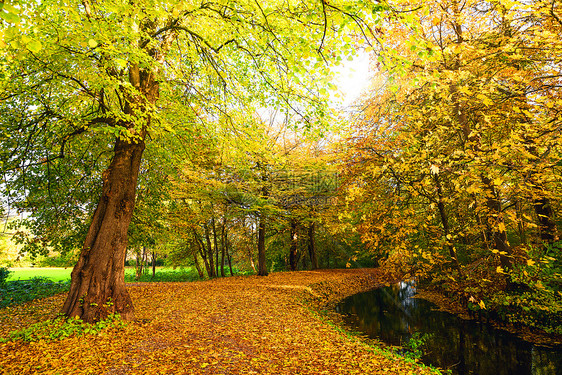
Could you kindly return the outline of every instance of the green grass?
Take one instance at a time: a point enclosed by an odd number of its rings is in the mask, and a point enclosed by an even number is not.
[[[35,277],[47,278],[52,281],[63,281],[70,280],[70,276],[72,269],[71,267],[65,268],[29,267],[24,268],[10,268],[11,273],[6,281],[29,280]],[[156,277],[152,280],[152,269],[150,266],[139,281],[191,281],[199,278],[193,267],[182,267],[175,270],[171,267],[156,267]],[[135,282],[135,269],[132,267],[125,267],[125,278],[127,282]]]
[[[46,278],[52,281],[61,281],[70,280],[70,274],[73,268],[54,268],[32,267],[27,267],[23,268],[10,268],[11,273],[6,281],[29,280],[35,277],[39,277]]]
[[[0,280],[0,308],[4,308],[8,306],[27,302],[35,299],[47,297],[59,293],[68,292],[70,285],[70,274],[73,268],[56,268],[31,267],[27,268],[11,268],[9,278]],[[140,280],[135,280],[135,270],[132,266],[125,269],[125,281],[130,282],[140,281],[143,282],[179,282],[192,281],[198,279],[198,275],[192,267],[174,269],[169,267],[158,267],[154,279],[152,276],[152,268],[147,269],[147,273],[143,274]]]

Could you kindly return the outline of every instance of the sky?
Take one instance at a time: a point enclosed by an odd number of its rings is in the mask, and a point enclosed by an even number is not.
[[[346,61],[342,66],[335,69],[337,78],[335,84],[343,94],[343,98],[333,100],[343,104],[344,107],[350,106],[354,100],[358,99],[362,92],[368,88],[370,81],[371,74],[369,71],[369,57],[367,53],[359,52],[357,56],[351,61]]]

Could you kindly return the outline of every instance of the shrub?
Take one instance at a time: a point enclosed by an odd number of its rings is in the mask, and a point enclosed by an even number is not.
[[[44,341],[50,341],[61,340],[67,337],[74,336],[82,336],[86,334],[95,335],[100,335],[103,330],[113,328],[122,329],[126,324],[118,313],[108,315],[107,319],[92,324],[86,323],[77,318],[71,319],[66,319],[62,317],[37,323],[18,331],[12,332],[8,338],[4,339],[0,338],[0,342],[15,341],[20,340],[25,342]]]
[[[198,274],[190,269],[180,269],[176,271],[172,270],[160,270],[156,272],[153,278],[151,269],[148,270],[151,272],[145,273],[137,280],[134,274],[125,273],[125,282],[179,282],[194,281],[198,279]]]
[[[7,280],[8,277],[11,272],[9,269],[4,267],[0,267],[0,287],[4,286],[6,284]]]
[[[68,291],[70,287],[70,280],[64,281],[54,282],[46,278],[36,277],[28,280],[9,281],[0,286],[0,308],[4,308],[11,305],[24,303],[36,299],[43,298]]]
[[[78,260],[79,254],[78,252],[69,251],[63,254],[55,256],[39,257],[36,261],[36,265],[40,267],[72,267],[76,264]]]

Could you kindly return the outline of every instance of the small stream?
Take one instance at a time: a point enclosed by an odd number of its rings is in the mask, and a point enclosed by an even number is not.
[[[391,345],[401,345],[409,341],[413,334],[426,338],[422,359],[424,363],[451,370],[453,374],[463,375],[467,374],[490,375],[562,375],[562,346],[552,348],[540,346],[525,341],[506,331],[495,328],[491,325],[471,320],[464,320],[450,313],[438,311],[436,305],[426,300],[414,298],[415,288],[409,283],[402,282],[394,286],[381,288],[348,297],[337,305],[336,311],[342,315],[347,324],[373,338],[379,339]]]

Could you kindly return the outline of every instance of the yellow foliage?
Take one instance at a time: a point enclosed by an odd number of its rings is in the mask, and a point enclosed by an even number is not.
[[[136,320],[129,323],[125,329],[113,331],[100,336],[69,337],[60,341],[23,343],[19,342],[0,343],[0,372],[7,374],[33,373],[54,374],[102,374],[115,372],[133,374],[218,374],[223,373],[238,374],[252,372],[262,374],[318,374],[318,369],[328,369],[331,374],[404,374],[408,373],[425,374],[433,373],[426,368],[405,361],[400,357],[377,350],[355,338],[345,335],[319,317],[312,309],[344,296],[389,280],[380,271],[369,269],[310,272],[275,273],[266,278],[252,277],[226,278],[203,282],[185,283],[142,283],[128,286],[136,307]],[[0,332],[4,337],[9,330],[19,329],[38,321],[56,316],[63,301],[64,295],[50,298],[4,310],[0,314]]]

